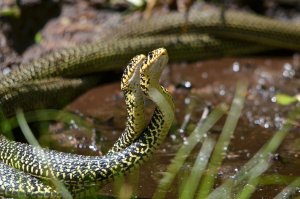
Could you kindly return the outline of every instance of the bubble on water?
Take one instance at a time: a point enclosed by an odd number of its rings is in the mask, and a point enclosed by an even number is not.
[[[296,72],[292,65],[289,63],[285,63],[283,67],[283,71],[282,73],[283,77],[291,79],[292,78],[295,76]]]
[[[190,81],[185,81],[184,84],[185,88],[191,88],[192,85]]]
[[[89,145],[89,149],[91,149],[93,151],[97,151],[97,147],[94,145]]]
[[[187,104],[185,105],[190,104],[191,100],[189,97],[186,97],[184,100],[184,103]]]
[[[177,138],[175,134],[173,134],[169,137],[173,140],[171,141],[175,141]]]
[[[3,75],[8,75],[11,71],[11,69],[7,67],[3,69],[2,72]]]
[[[234,62],[232,65],[232,70],[235,72],[239,72],[240,70],[240,63],[238,62]]]
[[[73,129],[78,129],[79,127],[75,121],[74,120],[70,120],[70,128]]]

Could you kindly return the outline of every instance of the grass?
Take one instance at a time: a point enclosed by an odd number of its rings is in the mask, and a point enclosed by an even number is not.
[[[20,128],[22,132],[29,144],[34,145],[32,146],[40,147],[39,143],[38,142],[32,132],[26,120],[24,113],[21,109],[17,109],[16,112],[16,118],[18,122]],[[63,183],[58,180],[54,177],[51,180],[52,183],[59,192],[61,193],[63,198],[66,199],[72,199],[72,195],[64,185]],[[48,167],[51,168],[51,166],[49,163]],[[45,156],[46,156],[46,154],[42,154]]]
[[[168,167],[163,178],[160,181],[158,187],[155,192],[153,196],[153,198],[164,198],[166,193],[169,189],[176,175],[188,156],[197,144],[202,141],[205,136],[211,127],[213,127],[216,122],[224,115],[225,111],[225,108],[226,107],[222,106],[217,108],[211,113],[203,124],[202,123],[198,124],[194,131],[193,132],[188,138],[186,141],[186,144],[182,145],[182,146],[178,151],[176,155],[173,159],[171,164]]]
[[[276,151],[288,133],[293,127],[293,123],[299,118],[300,109],[297,107],[290,113],[285,123],[281,129],[274,133],[274,136],[233,176],[223,182],[220,186],[213,190],[212,187],[214,186],[217,172],[221,165],[236,125],[242,110],[246,91],[246,84],[240,84],[237,88],[236,94],[221,134],[212,154],[210,161],[205,171],[205,175],[203,175],[203,171],[206,164],[207,156],[201,163],[197,161],[200,155],[204,151],[206,151],[206,155],[210,154],[211,147],[213,144],[207,146],[201,139],[194,139],[193,134],[187,139],[199,141],[191,144],[190,149],[185,151],[185,153],[179,153],[185,148],[190,148],[184,145],[180,148],[168,168],[164,176],[161,180],[155,193],[153,198],[165,198],[168,188],[170,188],[179,170],[183,164],[189,153],[195,145],[202,143],[202,147],[196,160],[191,170],[188,178],[184,182],[183,188],[179,188],[181,192],[178,198],[186,199],[193,198],[209,198],[213,199],[218,198],[239,198],[243,199],[250,198],[256,189],[256,185],[284,185],[291,182],[282,192],[278,194],[277,199],[281,198],[285,198],[295,193],[296,189],[300,187],[300,178],[273,174],[274,175],[263,175],[266,170],[272,165],[271,157]],[[194,133],[197,133],[197,128],[201,128],[201,124],[195,129]],[[214,123],[218,121],[219,117],[215,117]],[[207,117],[210,119],[214,113],[213,113]],[[205,135],[207,134],[209,129],[206,129]],[[190,142],[187,142],[189,147]]]

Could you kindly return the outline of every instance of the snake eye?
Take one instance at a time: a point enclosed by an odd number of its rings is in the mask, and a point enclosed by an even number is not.
[[[148,58],[151,60],[153,57],[153,51],[152,51],[148,53]]]
[[[143,61],[143,65],[147,64],[148,63],[148,59],[147,58]]]

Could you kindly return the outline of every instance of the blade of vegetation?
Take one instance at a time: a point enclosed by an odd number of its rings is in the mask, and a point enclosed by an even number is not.
[[[13,6],[10,8],[4,8],[0,7],[0,17],[3,16],[10,17],[19,18],[21,14],[20,8],[17,6]]]
[[[298,101],[297,96],[292,96],[280,93],[278,94],[276,94],[276,102],[281,105],[285,105],[283,106],[289,105]]]
[[[258,178],[252,178],[252,180],[251,178],[245,186],[244,186],[242,190],[239,194],[237,198],[242,199],[246,199],[250,198],[253,193],[255,190],[259,180]]]
[[[290,112],[288,118],[282,128],[276,132],[272,138],[243,166],[241,168],[233,177],[228,179],[220,186],[211,193],[208,198],[214,199],[226,194],[231,191],[232,188],[238,186],[248,178],[249,178],[250,170],[255,167],[260,167],[260,162],[267,161],[268,161],[270,155],[274,153],[278,148],[281,143],[293,126],[294,122],[294,121],[298,119],[300,115],[300,107],[296,107],[293,111]]]
[[[267,160],[268,159],[262,159],[256,166],[249,171],[249,176],[250,176],[246,184],[242,189],[242,191],[238,191],[241,189],[239,189],[236,191],[234,191],[233,195],[235,195],[235,192],[239,192],[237,198],[242,199],[247,199],[251,197],[255,190],[257,185],[258,185],[260,176],[271,166],[272,162]]]
[[[12,130],[13,128],[11,124],[9,123],[11,122],[7,122],[6,125],[1,125],[1,124],[3,121],[7,121],[7,119],[1,108],[0,107],[0,126],[1,134],[2,134],[9,139],[14,140],[14,136]]]
[[[219,138],[216,145],[209,163],[207,171],[208,171],[204,176],[201,183],[197,198],[199,199],[206,198],[212,190],[218,170],[221,165],[223,160],[232,136],[236,127],[239,118],[244,104],[247,87],[247,83],[239,83],[236,89],[235,97],[234,97],[232,105]]]
[[[24,113],[21,109],[18,109],[16,112],[16,118],[20,128],[22,131],[25,137],[28,142],[29,143],[34,146],[39,147],[40,147],[39,143],[38,142],[34,136],[25,118]]]
[[[297,176],[282,175],[276,174],[272,174],[270,175],[266,175],[260,176],[259,180],[259,184],[260,186],[269,185],[287,185],[297,178]]]
[[[286,199],[291,198],[291,195],[295,193],[298,189],[299,191],[300,185],[300,177],[299,177],[297,178],[296,178],[293,182],[283,189],[280,193],[276,195],[274,199]]]
[[[17,109],[16,114],[16,118],[23,133],[27,141],[32,145],[37,147],[41,147],[40,146],[38,142],[34,136],[25,118],[24,113],[21,109]],[[55,186],[58,191],[61,192],[63,198],[66,199],[72,199],[72,196],[66,188],[60,181],[56,179],[51,179],[52,182]],[[51,167],[51,165],[48,166]]]
[[[156,199],[165,198],[166,193],[169,189],[175,177],[183,164],[190,153],[199,142],[203,139],[204,135],[206,135],[208,131],[224,114],[226,110],[225,106],[220,106],[215,109],[212,112],[205,121],[204,123],[200,122],[201,124],[198,123],[197,126],[190,136],[187,139],[184,145],[180,148],[170,164],[167,169],[163,177],[160,181],[158,186],[153,196]]]
[[[195,193],[200,181],[202,175],[205,170],[206,167],[212,151],[215,145],[215,141],[212,137],[208,135],[205,139],[202,146],[200,151],[197,157],[194,165],[188,178],[183,186],[181,195],[180,196],[181,199],[185,199],[194,198]]]
[[[33,122],[50,121],[58,121],[66,123],[70,123],[73,122],[80,126],[87,127],[85,128],[92,129],[92,126],[85,121],[79,116],[73,113],[65,111],[60,110],[48,109],[39,109],[41,110],[37,110],[23,113],[25,116],[27,122],[29,123]],[[0,122],[1,129],[5,132],[11,129],[17,128],[19,125],[18,121],[16,117],[11,117],[13,118],[6,119]]]

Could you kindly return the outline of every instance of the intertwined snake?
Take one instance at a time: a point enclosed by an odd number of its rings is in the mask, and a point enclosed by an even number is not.
[[[33,108],[32,98],[41,99],[45,105],[53,105],[53,99],[62,93],[72,90],[78,92],[96,83],[98,79],[83,76],[95,72],[99,72],[118,68],[123,65],[124,61],[137,54],[162,46],[166,47],[173,60],[195,60],[203,58],[226,55],[239,55],[279,48],[300,50],[300,27],[293,24],[288,24],[265,18],[233,11],[227,11],[223,20],[218,11],[207,11],[201,14],[194,10],[189,16],[188,23],[181,14],[173,14],[136,23],[118,31],[113,38],[106,38],[96,43],[82,45],[78,47],[58,51],[23,65],[2,79],[0,83],[0,103],[5,113],[10,114],[14,112],[14,107]],[[48,185],[33,176],[41,177],[46,179],[54,177],[62,181],[71,188],[78,185],[87,186],[97,182],[103,183],[116,175],[120,175],[137,166],[150,155],[163,140],[173,118],[173,104],[171,98],[165,90],[158,85],[158,78],[167,59],[165,50],[161,49],[149,54],[141,69],[141,83],[139,87],[157,106],[151,121],[143,132],[144,124],[138,125],[132,120],[138,116],[134,114],[129,115],[125,132],[136,132],[132,134],[123,134],[106,156],[102,157],[88,157],[76,155],[70,155],[53,151],[43,150],[27,145],[13,142],[1,137],[0,154],[2,161],[26,172],[17,170],[4,164],[0,164],[0,195],[16,197],[18,194],[35,197],[60,197],[60,193]],[[137,107],[131,106],[132,110],[143,112],[143,106],[136,103]],[[130,98],[126,98],[127,106],[131,104]],[[181,31],[183,27],[187,28],[185,32]],[[143,101],[143,98],[134,100]],[[74,169],[77,165],[80,170]],[[30,94],[31,100],[27,101]],[[62,155],[65,159],[59,159]]]
[[[44,179],[56,178],[68,186],[80,185],[81,186],[90,186],[104,183],[116,176],[121,175],[136,167],[149,157],[153,152],[162,142],[172,123],[174,116],[174,107],[172,99],[168,92],[160,86],[158,82],[162,71],[167,62],[168,58],[166,50],[162,48],[149,52],[147,59],[144,55],[135,56],[126,69],[122,79],[122,90],[130,93],[125,94],[128,107],[128,118],[127,127],[123,137],[119,140],[118,148],[113,147],[109,154],[102,157],[95,157],[70,154],[38,148],[30,145],[9,141],[1,135],[0,159],[6,164],[31,175],[23,175],[19,172],[14,172],[11,168],[3,167],[2,170],[7,169],[16,181],[12,184],[11,180],[6,178],[6,174],[0,181],[0,183],[7,183],[8,184],[0,186],[0,189],[6,190],[5,196],[15,196],[14,190],[8,190],[14,186],[17,192],[26,196],[53,197],[59,197],[59,193],[50,186],[41,184],[34,176]],[[143,105],[137,103],[144,103],[142,93],[158,105],[148,126],[144,130],[144,123],[143,116],[138,118],[140,114],[144,114],[142,109]],[[142,121],[141,126],[137,125],[140,120]],[[25,185],[29,185],[23,189],[19,188]],[[139,76],[139,69],[141,65],[140,74]],[[136,97],[140,99],[132,99]]]

